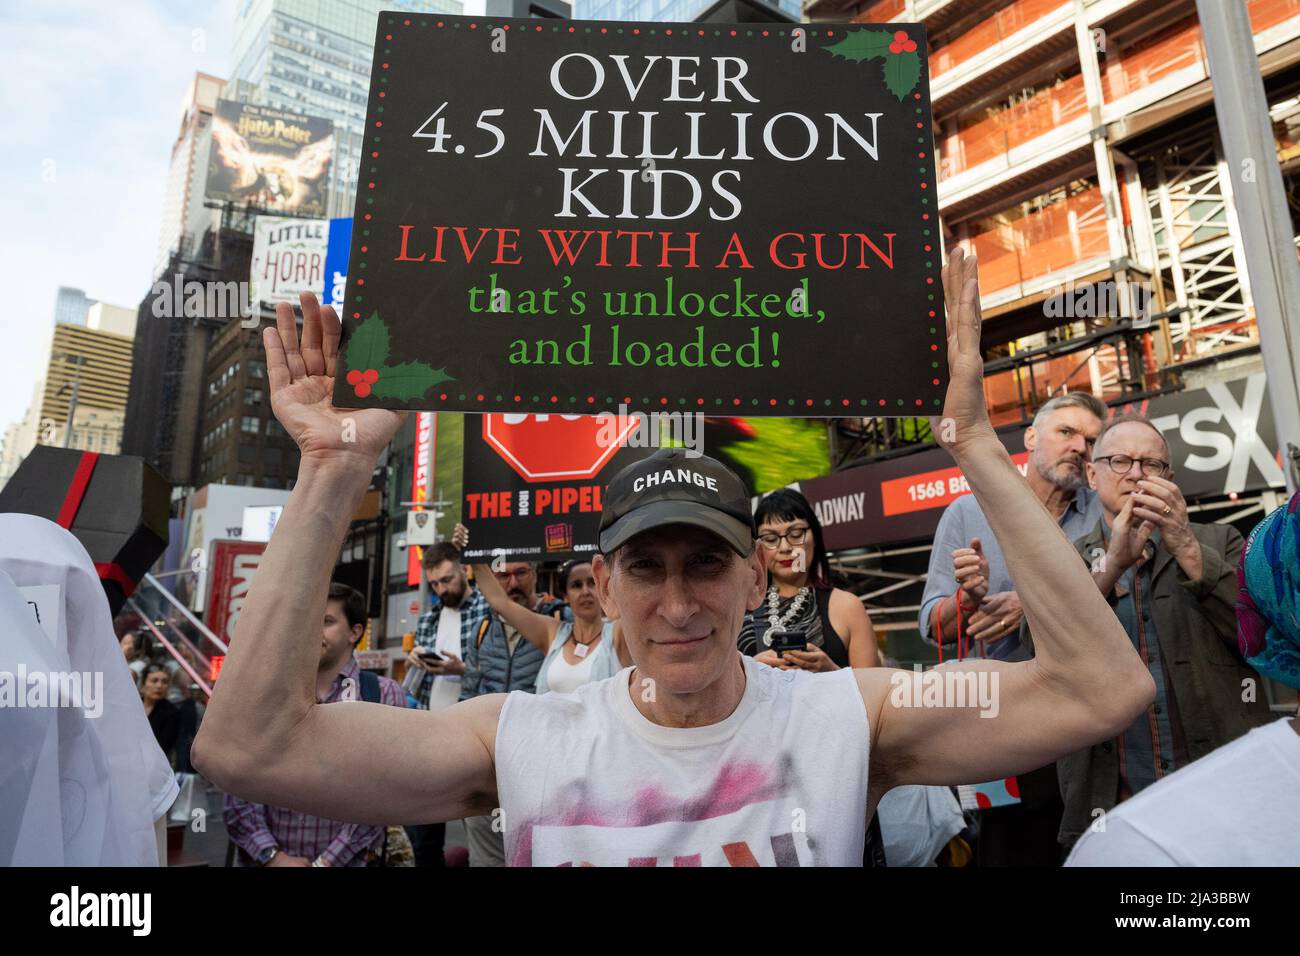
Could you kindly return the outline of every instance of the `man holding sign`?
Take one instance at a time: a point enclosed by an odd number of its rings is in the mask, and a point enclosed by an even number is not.
[[[264,338],[274,411],[303,452],[298,481],[265,554],[261,579],[277,581],[274,592],[253,587],[238,625],[258,640],[235,640],[192,754],[195,766],[218,786],[244,797],[356,822],[427,822],[488,813],[500,817],[510,864],[616,863],[638,865],[859,865],[866,823],[883,794],[899,784],[947,784],[998,778],[1035,767],[1120,732],[1153,699],[1153,681],[1087,571],[1017,471],[991,428],[984,403],[976,263],[955,249],[943,273],[951,309],[948,338],[947,447],[962,468],[998,539],[1018,541],[1006,554],[1038,646],[1031,662],[958,662],[925,674],[878,668],[818,674],[774,670],[742,658],[735,642],[745,614],[764,598],[765,570],[740,480],[705,457],[650,470],[643,461],[615,476],[593,568],[602,605],[622,626],[634,667],[570,694],[485,695],[434,714],[365,705],[337,708],[316,705],[310,621],[323,610],[325,582],[376,459],[401,424],[400,414],[382,408],[343,412],[330,401],[340,333],[337,316],[305,294],[301,343],[291,310],[283,306]],[[993,685],[995,710],[973,706],[964,688]]]

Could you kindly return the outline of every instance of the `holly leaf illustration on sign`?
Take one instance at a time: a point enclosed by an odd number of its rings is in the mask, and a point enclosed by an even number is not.
[[[387,328],[376,312],[356,328],[347,344],[347,367],[352,370],[362,371],[379,368],[385,364],[389,350],[389,336]]]
[[[884,64],[884,75],[887,88],[900,100],[904,99],[916,86],[920,76],[920,61],[916,52],[904,52],[897,54],[892,54],[887,57]]]
[[[372,385],[372,392],[376,397],[403,400],[421,398],[429,388],[438,383],[454,380],[441,369],[435,369],[423,362],[408,362],[393,366],[380,368],[378,380]]]
[[[843,39],[822,48],[833,55],[858,62],[884,58],[883,70],[886,88],[901,101],[915,88],[920,78],[921,66],[916,41],[910,38],[904,29],[892,32],[872,30],[860,30],[849,34]]]
[[[408,400],[421,398],[433,384],[455,380],[442,369],[434,369],[425,362],[407,362],[389,366],[385,364],[390,346],[388,329],[377,312],[357,327],[349,340],[346,350],[346,380],[358,398],[374,397]]]
[[[860,30],[851,33],[844,39],[823,48],[834,55],[856,61],[871,60],[888,54],[890,45],[893,41],[893,36],[890,32],[878,31]]]

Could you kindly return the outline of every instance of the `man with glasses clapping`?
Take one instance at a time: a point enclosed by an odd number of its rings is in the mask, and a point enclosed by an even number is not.
[[[1134,414],[1113,418],[1097,438],[1087,476],[1102,505],[1102,521],[1074,543],[1152,675],[1157,689],[1155,699],[1123,734],[1061,759],[1057,765],[1065,806],[1059,838],[1068,848],[1114,806],[1196,759],[1271,719],[1257,673],[1244,662],[1238,650],[1235,610],[1238,587],[1235,571],[1245,542],[1232,525],[1191,523],[1182,493],[1173,480],[1170,451],[1162,434],[1149,420]],[[1021,640],[1032,646],[1027,630]]]

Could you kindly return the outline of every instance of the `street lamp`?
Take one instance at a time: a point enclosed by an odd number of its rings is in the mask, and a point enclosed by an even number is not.
[[[62,395],[64,391],[70,388],[71,392],[65,427],[65,434],[62,447],[69,448],[77,405],[81,380],[81,369],[90,363],[88,357],[59,352],[52,354],[52,358],[58,358],[71,361],[71,363],[77,366],[77,372],[72,382],[63,384],[56,393],[56,397]]]

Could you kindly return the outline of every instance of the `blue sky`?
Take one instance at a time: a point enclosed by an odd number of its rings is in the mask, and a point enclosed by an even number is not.
[[[0,208],[0,288],[3,292],[5,334],[0,353],[0,429],[22,416],[47,360],[56,290],[61,285],[83,288],[89,297],[134,309],[149,289],[167,168],[188,82],[196,71],[228,76],[236,0],[47,0],[23,2],[0,0]]]

